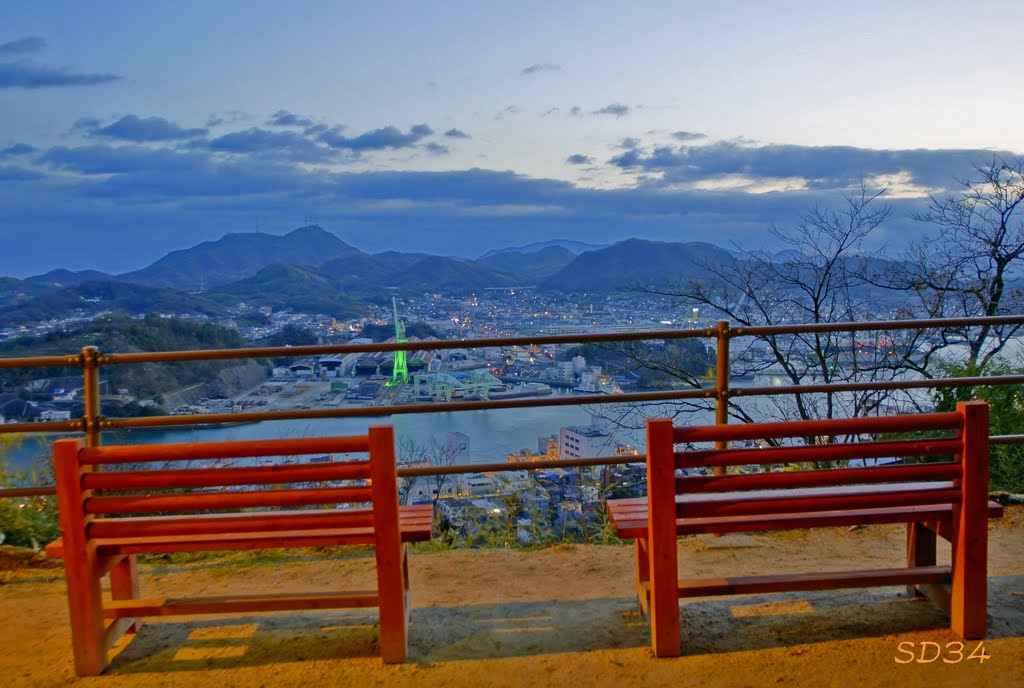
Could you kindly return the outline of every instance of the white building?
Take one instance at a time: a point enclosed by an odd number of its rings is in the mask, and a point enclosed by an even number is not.
[[[571,426],[559,428],[559,459],[593,458],[613,454],[615,447],[614,443],[607,429],[591,425],[592,426]]]

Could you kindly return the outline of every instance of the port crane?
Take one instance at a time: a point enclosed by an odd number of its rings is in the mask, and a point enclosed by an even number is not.
[[[406,351],[402,350],[395,350],[394,355],[393,366],[391,379],[386,383],[388,387],[393,387],[409,383]],[[393,309],[393,314],[395,326],[395,339],[396,343],[404,343],[408,341],[406,337],[404,322],[398,318],[396,297],[392,295]]]

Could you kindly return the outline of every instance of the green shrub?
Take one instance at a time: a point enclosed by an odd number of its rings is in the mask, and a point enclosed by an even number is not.
[[[30,497],[0,498],[0,532],[3,544],[37,549],[60,536],[57,513],[56,498],[51,496]],[[21,472],[10,472],[6,456],[8,451],[20,443],[20,435],[0,435],[0,488],[31,487],[54,482],[51,477],[48,481],[44,475],[51,473],[48,466],[41,471]]]

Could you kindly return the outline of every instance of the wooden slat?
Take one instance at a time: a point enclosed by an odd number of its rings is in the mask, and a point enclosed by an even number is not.
[[[105,606],[104,613],[107,618],[169,616],[215,613],[246,613],[271,611],[374,607],[379,603],[376,591],[352,591],[341,593],[303,593],[268,595],[227,596],[188,598],[159,598],[112,601]]]
[[[851,442],[831,444],[803,444],[778,447],[690,450],[676,452],[676,468],[722,467],[736,465],[761,465],[815,462],[917,456],[951,456],[959,452],[961,445],[957,439],[925,439],[921,440],[901,440],[882,442]]]
[[[246,549],[264,549],[345,545],[368,545],[374,542],[373,528],[357,528],[290,531],[241,534],[228,533],[175,537],[148,537],[101,539],[93,541],[101,554],[131,554],[237,550]]]
[[[936,489],[932,490],[907,490],[861,494],[841,493],[825,495],[790,496],[785,494],[769,495],[753,498],[742,493],[739,497],[724,499],[704,499],[677,503],[677,516],[681,518],[700,518],[704,517],[783,514],[812,512],[819,511],[882,508],[934,504],[954,504],[959,502],[961,492],[956,489]]]
[[[962,470],[958,463],[939,463],[819,470],[716,476],[691,476],[676,479],[676,489],[679,493],[702,492],[723,492],[780,488],[798,488],[856,484],[871,484],[935,480],[952,480],[961,476]]]
[[[928,583],[935,584],[950,583],[952,570],[946,565],[925,567],[822,572],[743,577],[679,580],[679,597],[686,597],[770,593],[803,590],[819,590]]]
[[[329,437],[259,440],[132,445],[86,448],[79,453],[79,461],[83,464],[114,464],[228,458],[271,456],[290,456],[332,453],[358,453],[367,452],[369,448],[367,436],[336,436]]]
[[[108,518],[97,519],[88,527],[89,537],[103,539],[133,537],[180,536],[227,532],[243,533],[368,526],[373,526],[373,510],[365,508],[353,509],[326,509],[271,512],[252,512],[244,513]]]
[[[769,439],[890,433],[896,432],[952,429],[960,429],[963,417],[956,412],[864,417],[847,419],[802,420],[767,423],[748,423],[736,425],[721,425],[677,427],[674,432],[674,443],[730,441]]]
[[[740,516],[677,520],[677,535],[708,533],[751,532],[819,527],[832,527],[937,521],[940,525],[939,534],[944,534],[940,524],[949,524],[954,510],[951,504],[838,511],[826,511],[798,514],[781,514],[761,516]],[[616,533],[620,538],[647,538],[647,525],[646,510],[638,510],[634,504],[611,511]],[[1003,514],[1003,507],[995,501],[989,501],[989,518],[1000,518]]]
[[[91,473],[83,477],[83,488],[88,489],[119,489],[132,490],[232,486],[254,484],[276,484],[365,479],[369,476],[369,461],[350,461],[346,462],[319,462],[297,465],[248,466],[220,468],[210,467],[170,470],[125,471],[115,470]]]
[[[400,507],[400,523],[403,542],[425,541],[430,539],[433,519],[431,505],[413,505]],[[59,538],[45,546],[44,552],[47,557],[58,559],[64,557],[64,547],[63,538]],[[104,572],[118,561],[119,555],[110,556],[109,552],[118,550],[111,538],[107,538],[104,548],[107,552],[106,558],[112,563],[104,567]],[[202,518],[213,518],[217,515],[207,515]],[[97,524],[102,523],[107,519],[97,520]]]
[[[138,513],[152,513],[182,511],[222,510],[261,507],[290,507],[345,503],[358,503],[372,501],[372,490],[365,487],[350,487],[346,488],[322,488],[225,492],[105,497],[92,497],[84,503],[84,512],[91,514]]]

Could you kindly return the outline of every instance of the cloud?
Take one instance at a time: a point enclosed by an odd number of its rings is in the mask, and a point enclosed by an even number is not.
[[[268,126],[286,127],[293,126],[310,128],[315,125],[314,121],[309,118],[300,116],[283,109],[274,113],[268,121]]]
[[[448,146],[434,142],[428,142],[424,147],[427,151],[429,153],[433,155],[446,155],[450,153],[450,150]]]
[[[65,68],[58,68],[44,65],[40,65],[25,60],[12,63],[0,63],[0,88],[20,88],[33,89],[64,86],[84,86],[104,84],[121,79],[121,76],[113,74],[100,74],[78,73],[72,72]]]
[[[204,128],[185,129],[166,119],[155,116],[142,118],[136,115],[127,115],[107,126],[100,127],[98,121],[91,119],[78,120],[74,128],[84,130],[88,136],[135,142],[152,142],[181,140],[205,136],[209,131]]]
[[[270,131],[259,128],[251,128],[243,131],[226,134],[211,140],[208,145],[211,150],[235,154],[251,154],[266,158],[310,163],[327,162],[336,159],[337,155],[334,151],[298,133],[289,131]]]
[[[552,107],[541,114],[541,117],[547,117],[551,115],[556,114],[560,112],[560,107]]]
[[[231,110],[223,113],[211,115],[206,122],[206,127],[213,127],[228,124],[232,124],[249,119],[251,118],[243,112],[238,110]]]
[[[970,169],[972,161],[989,159],[993,152],[978,150],[880,150],[838,146],[761,145],[738,141],[721,141],[703,145],[657,146],[646,151],[634,146],[607,162],[622,169],[657,174],[661,184],[688,183],[737,175],[752,179],[805,179],[811,187],[827,189],[847,188],[863,179],[905,178],[911,183],[931,188],[950,184],[952,171],[957,174]]]
[[[73,147],[60,146],[49,149],[37,160],[41,164],[48,165],[54,168],[89,175],[98,175],[152,172],[173,175],[206,162],[208,156],[195,152],[185,153],[164,149],[153,149],[148,147],[132,145],[113,146],[105,144]]]
[[[366,132],[354,137],[348,137],[341,135],[342,128],[338,127],[330,129],[319,134],[319,140],[334,149],[343,149],[357,152],[378,150],[412,148],[422,139],[435,133],[430,127],[424,124],[416,124],[406,133],[402,133],[397,127],[389,126]]]
[[[574,154],[567,157],[566,162],[573,165],[582,165],[591,164],[595,161],[592,157],[581,154]]]
[[[37,149],[33,146],[23,143],[18,143],[12,145],[7,148],[0,151],[0,157],[10,157],[18,155],[26,155],[35,152]]]
[[[450,138],[468,139],[471,138],[468,134],[461,130],[456,128],[452,128],[444,132],[444,136]]]
[[[514,105],[509,105],[501,111],[496,114],[494,118],[496,120],[500,120],[507,116],[513,116],[517,115],[521,112],[518,107]]]
[[[45,175],[37,171],[24,169],[24,168],[9,166],[0,166],[0,181],[33,181],[43,179]]]
[[[570,116],[582,116],[583,112],[582,108],[579,106],[573,106],[569,112]]]
[[[521,74],[526,75],[532,75],[545,72],[561,71],[561,67],[557,65],[546,63],[539,63],[537,64],[533,64],[522,69]]]
[[[592,114],[599,115],[607,115],[617,117],[622,117],[629,114],[630,110],[629,106],[615,102],[593,111]]]
[[[36,36],[31,36],[0,44],[0,57],[8,57],[35,53],[45,48],[46,42],[44,38]]]
[[[672,136],[678,140],[683,141],[691,141],[703,139],[707,137],[707,134],[693,132],[681,131],[672,132]]]

